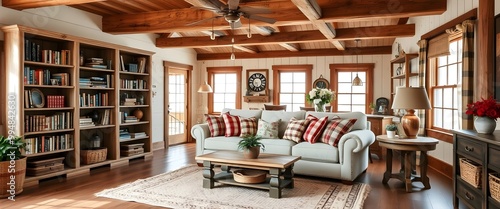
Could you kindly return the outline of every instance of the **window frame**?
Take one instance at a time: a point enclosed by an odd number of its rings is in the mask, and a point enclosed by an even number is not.
[[[337,76],[338,72],[364,72],[366,75],[366,81],[363,81],[366,91],[365,100],[367,103],[365,106],[365,114],[370,112],[369,104],[374,101],[373,98],[373,74],[375,63],[361,63],[357,64],[329,64],[330,72],[330,78],[331,82],[330,86],[337,96],[338,88],[338,78]],[[333,112],[338,112],[338,103],[336,99],[331,102]]]
[[[214,75],[216,74],[220,74],[235,73],[237,78],[236,85],[237,86],[235,99],[236,97],[235,105],[236,103],[236,109],[241,109],[242,107],[242,97],[241,88],[242,70],[242,66],[232,66],[230,67],[207,67],[207,72],[208,84],[214,88],[215,90],[214,79]],[[214,107],[213,103],[214,99],[213,93],[208,93],[208,114],[222,114],[219,112],[214,112],[213,107],[214,109]]]
[[[313,65],[274,65],[272,66],[273,74],[273,85],[274,89],[273,94],[273,99],[272,101],[274,105],[279,105],[280,103],[280,91],[281,93],[280,84],[280,74],[286,72],[304,72],[305,74],[306,87],[304,95],[304,102],[307,107],[308,104],[305,99],[306,94],[312,89],[312,75]]]
[[[429,98],[431,105],[431,109],[427,111],[429,117],[427,121],[428,125],[428,133],[430,136],[434,136],[434,134],[443,134],[452,135],[452,129],[445,129],[441,127],[436,127],[434,124],[434,90],[437,88],[441,89],[452,88],[456,90],[461,83],[457,81],[457,84],[453,85],[445,85],[437,86],[438,72],[439,67],[438,64],[439,55],[438,57],[426,58],[428,59],[429,73],[429,83],[428,81],[429,86],[428,88]],[[448,42],[450,43],[458,41],[462,38],[461,34],[460,36],[455,37]],[[463,65],[463,59],[459,62],[453,63],[459,65]],[[457,75],[461,75],[460,70],[457,69]],[[446,63],[447,69],[450,64],[447,59],[447,65]],[[460,115],[455,119],[460,121]],[[458,54],[460,57],[463,51]],[[460,102],[461,98],[456,101]],[[442,109],[449,109],[447,108],[441,108]],[[447,70],[447,75],[449,73]],[[459,97],[461,95],[456,95]],[[457,108],[458,112],[460,110]],[[454,110],[453,108],[450,109]],[[433,66],[430,65],[433,64]],[[456,78],[459,79],[461,78]],[[455,127],[458,128],[460,127]]]

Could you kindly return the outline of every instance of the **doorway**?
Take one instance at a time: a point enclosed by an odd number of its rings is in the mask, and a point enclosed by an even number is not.
[[[190,112],[190,108],[189,101],[190,95],[189,91],[190,87],[189,80],[190,70],[192,67],[179,64],[165,62],[165,73],[164,92],[168,92],[165,96],[165,121],[164,125],[165,139],[165,147],[172,145],[189,142]]]

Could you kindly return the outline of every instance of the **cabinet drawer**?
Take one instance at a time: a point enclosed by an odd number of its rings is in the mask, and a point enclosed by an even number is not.
[[[500,147],[491,147],[491,145],[488,149],[488,158],[489,166],[492,166],[496,168],[496,169],[500,169]]]
[[[458,135],[456,141],[457,139],[457,152],[460,154],[464,154],[475,158],[481,161],[484,161],[484,154],[486,150],[485,146],[481,143],[476,142],[466,138],[464,138]]]
[[[482,199],[483,199],[481,195],[473,191],[473,189],[465,185],[466,183],[462,181],[458,181],[457,184],[457,194],[460,199],[465,202],[472,206],[474,207],[472,208],[481,208],[482,203]]]

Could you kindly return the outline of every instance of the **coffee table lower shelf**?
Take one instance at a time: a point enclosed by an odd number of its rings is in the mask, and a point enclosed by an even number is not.
[[[261,183],[251,184],[253,183],[244,183],[236,182],[233,177],[233,174],[229,172],[223,172],[216,174],[214,177],[214,181],[223,184],[238,186],[253,188],[265,190],[270,190],[271,186],[270,185],[271,178],[267,177],[265,182]],[[289,185],[293,188],[293,180],[285,179],[281,179],[280,185],[279,189],[286,188],[290,188]]]

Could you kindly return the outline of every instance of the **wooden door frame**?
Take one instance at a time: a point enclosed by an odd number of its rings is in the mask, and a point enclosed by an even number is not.
[[[168,128],[165,128],[166,124],[168,120],[168,109],[166,109],[169,99],[168,100],[169,71],[168,71],[170,67],[184,69],[187,71],[187,87],[188,91],[186,92],[187,100],[187,108],[186,117],[187,121],[186,125],[188,128],[192,126],[192,121],[191,117],[192,113],[192,92],[191,94],[192,86],[192,76],[193,66],[184,64],[166,61],[163,61],[164,73],[164,94],[163,92],[164,98],[164,113],[163,117],[164,125],[164,141],[163,139],[164,146],[163,146],[166,150],[168,147],[168,139],[169,133]],[[193,142],[193,138],[190,134],[190,130],[186,129],[187,133],[187,142]]]
[[[357,64],[329,64],[330,72],[330,88],[337,93],[338,91],[337,86],[338,88],[338,77],[336,76],[338,72],[346,71],[349,72],[366,72],[366,81],[364,81],[365,85],[367,88],[366,97],[366,101],[365,112],[367,113],[371,111],[369,107],[369,103],[373,100],[373,79],[374,63],[361,63]],[[332,112],[338,112],[338,104],[337,100],[332,100]]]

